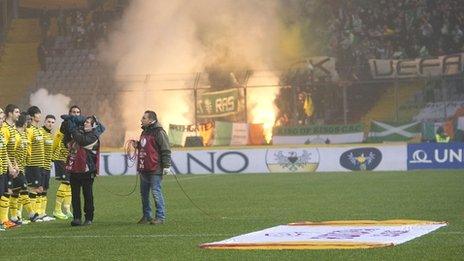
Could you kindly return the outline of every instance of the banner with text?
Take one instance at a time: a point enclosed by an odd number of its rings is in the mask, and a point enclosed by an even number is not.
[[[445,55],[434,58],[421,58],[409,60],[378,59],[373,59],[369,60],[372,77],[376,79],[401,78],[410,78],[434,76],[449,75],[455,75],[463,72],[464,53],[458,53],[456,54]]]
[[[419,169],[464,169],[464,143],[456,142],[458,143],[430,143],[408,144],[407,153],[407,166],[408,170]]]
[[[187,137],[196,136],[201,136],[203,139],[203,144],[209,144],[214,128],[214,122],[210,122],[202,124],[182,125],[170,124],[168,133],[170,144],[176,146],[185,146],[185,141]]]
[[[238,111],[238,101],[239,93],[238,89],[234,88],[221,91],[213,92],[206,92],[201,94],[197,101],[197,118],[207,118],[222,117],[236,114]]]
[[[287,145],[292,144],[318,144],[329,143],[333,144],[344,143],[359,143],[363,141],[364,134],[363,129],[364,129],[363,124],[353,124],[349,125],[333,125],[311,126],[303,126],[287,127],[283,126],[273,128],[273,144]]]

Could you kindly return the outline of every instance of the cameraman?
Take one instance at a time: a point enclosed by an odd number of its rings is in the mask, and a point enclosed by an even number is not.
[[[65,132],[69,132],[71,140],[68,144],[69,153],[66,165],[66,169],[70,174],[70,181],[72,196],[72,203],[74,220],[71,222],[71,226],[92,225],[94,214],[93,183],[95,175],[98,175],[99,159],[100,147],[99,134],[96,129],[98,124],[95,116],[88,116],[85,120],[82,128],[77,128],[72,121],[68,123],[69,127]],[[81,203],[80,192],[82,186],[84,201],[85,222],[82,223]]]

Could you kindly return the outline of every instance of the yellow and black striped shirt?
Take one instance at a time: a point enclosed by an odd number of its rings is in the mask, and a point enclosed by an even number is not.
[[[0,130],[0,175],[2,175],[6,173],[8,168],[7,151],[7,143],[8,137],[6,137],[7,135],[5,128],[1,127]]]
[[[60,132],[59,131],[55,134],[53,144],[53,153],[52,160],[55,161],[66,161],[68,156],[69,152],[66,146],[63,141],[64,135]]]
[[[9,138],[7,142],[7,154],[9,159],[11,163],[14,163],[15,156],[15,152],[16,146],[17,145],[20,138],[20,137],[16,135],[16,127],[13,125],[8,124],[10,123],[4,122],[3,121],[3,126],[8,133]]]
[[[24,169],[26,165],[26,158],[28,150],[28,144],[29,142],[26,133],[26,131],[22,131],[16,130],[19,136],[20,136],[20,140],[16,149],[15,157],[20,170],[24,173]]]
[[[49,170],[51,170],[52,152],[53,154],[52,146],[53,148],[53,136],[50,130],[48,130],[44,127],[42,127],[41,130],[43,134],[44,140],[44,169]]]
[[[44,166],[44,159],[45,155],[44,148],[44,137],[42,132],[39,127],[38,127],[31,125],[27,130],[27,135],[29,143],[28,155],[26,163],[26,166],[40,167],[43,168]]]

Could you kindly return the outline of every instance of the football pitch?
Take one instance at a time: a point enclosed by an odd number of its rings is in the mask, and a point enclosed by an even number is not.
[[[93,226],[71,227],[68,221],[55,221],[44,223],[34,223],[0,233],[0,259],[67,260],[71,259],[104,260],[305,260],[454,260],[464,258],[464,173],[460,171],[414,171],[410,172],[360,172],[338,173],[190,175],[178,175],[180,182],[193,201],[212,216],[204,215],[186,198],[173,176],[166,176],[163,184],[167,209],[167,222],[163,225],[136,225],[141,215],[141,209],[138,188],[134,194],[124,197],[114,195],[130,192],[136,180],[135,176],[124,176],[100,177],[94,182],[95,196],[95,218]],[[364,219],[384,220],[389,219],[409,219],[447,221],[449,225],[434,232],[397,246],[373,249],[353,250],[218,250],[199,249],[198,244],[216,241],[282,224],[299,221],[355,220]],[[52,212],[57,183],[53,181],[50,195],[48,213]]]

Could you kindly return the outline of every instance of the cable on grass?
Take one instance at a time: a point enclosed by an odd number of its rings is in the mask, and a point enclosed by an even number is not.
[[[129,140],[125,143],[124,148],[125,154],[127,158],[128,161],[130,162],[128,167],[130,168],[134,166],[136,162],[137,158],[137,141],[133,140]],[[137,187],[138,181],[138,172],[135,176],[136,180],[135,179],[134,185],[130,192],[123,194],[114,192],[110,190],[103,185],[101,185],[107,192],[114,195],[123,197],[127,197],[133,194],[135,191]]]

